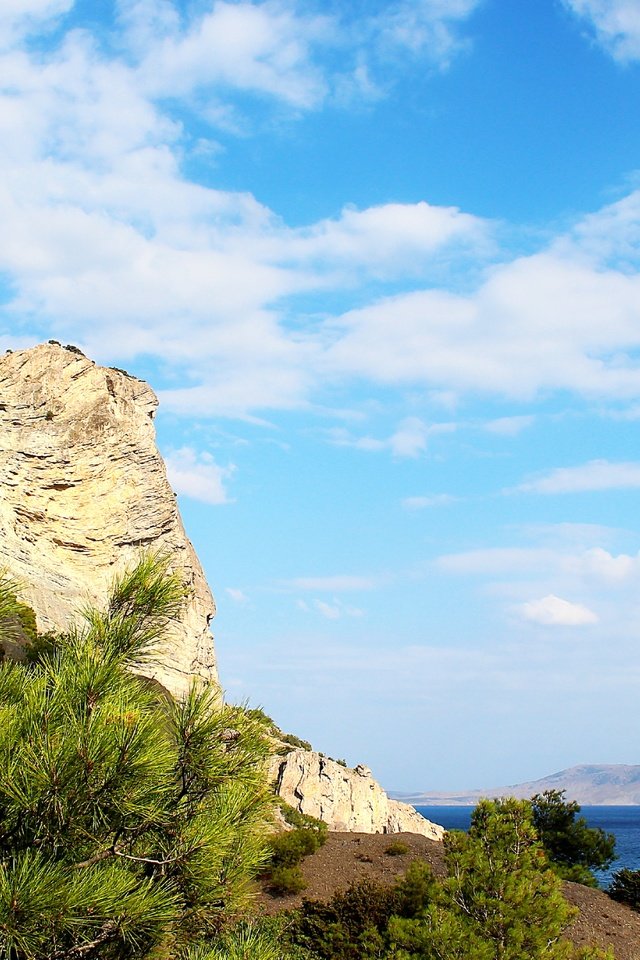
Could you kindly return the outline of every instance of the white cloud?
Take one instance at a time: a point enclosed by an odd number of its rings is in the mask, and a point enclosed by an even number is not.
[[[535,420],[534,415],[518,415],[498,418],[488,422],[484,425],[484,429],[491,433],[511,437],[519,435],[524,430],[533,424]]]
[[[236,588],[226,587],[225,590],[226,594],[236,603],[245,603],[248,601],[248,597],[243,590]]]
[[[149,50],[140,67],[140,77],[144,87],[154,96],[185,96],[196,90],[228,87],[270,95],[301,108],[309,108],[318,104],[326,94],[326,84],[321,72],[313,65],[312,46],[323,40],[329,40],[330,24],[326,18],[307,16],[282,3],[230,3],[219,0],[205,16],[191,22],[183,34],[166,36]]]
[[[388,442],[390,449],[394,456],[401,457],[415,458],[425,451],[429,430],[426,424],[418,418],[410,417],[402,422],[394,434],[390,437]]]
[[[637,580],[640,575],[640,553],[633,556],[625,554],[614,555],[600,547],[594,547],[575,557],[568,558],[565,562],[565,568],[584,577],[591,578],[601,582],[612,584],[623,583],[633,578]]]
[[[233,467],[219,467],[209,453],[198,453],[190,447],[184,447],[178,450],[170,452],[164,456],[169,481],[177,493],[208,504],[217,505],[230,502],[223,483],[233,474]]]
[[[443,555],[437,558],[436,563],[437,567],[447,572],[458,574],[485,574],[545,572],[558,564],[558,553],[551,549],[531,547],[509,547],[505,548],[492,548],[480,549],[454,554]]]
[[[483,222],[451,208],[392,204],[359,211],[347,209],[337,218],[291,230],[248,194],[219,191],[185,181],[179,167],[183,131],[144,90],[136,67],[116,59],[106,60],[85,33],[77,33],[50,54],[33,60],[20,51],[0,58],[0,134],[6,147],[0,159],[0,220],[5,238],[0,255],[0,268],[11,280],[16,298],[2,310],[13,330],[23,316],[47,316],[47,333],[82,344],[93,357],[126,361],[143,352],[189,369],[192,386],[176,388],[163,396],[164,405],[179,412],[243,413],[260,408],[286,408],[305,405],[316,383],[325,380],[324,345],[336,336],[328,330],[288,332],[282,302],[299,292],[350,287],[362,273],[396,278],[426,266],[430,257],[485,242]],[[157,2],[153,10],[170,29],[170,8]],[[129,5],[128,15],[148,9],[149,2]],[[225,12],[240,15],[243,4]],[[398,453],[407,438],[396,439]],[[260,7],[262,17],[274,8]]]
[[[602,491],[616,489],[630,489],[640,487],[640,463],[632,462],[613,463],[605,460],[594,460],[582,465],[574,467],[557,468],[544,475],[522,483],[515,489],[519,491],[549,494]]]
[[[474,295],[464,296],[441,290],[422,290],[391,297],[343,315],[340,322],[341,334],[328,350],[328,361],[337,372],[368,377],[384,384],[415,383],[462,392],[481,392],[528,400],[542,390],[569,390],[585,395],[630,397],[640,391],[640,370],[631,352],[640,344],[640,277],[597,268],[581,260],[577,251],[570,256],[548,251],[495,267]]]
[[[22,35],[27,34],[36,27],[41,27],[44,22],[55,19],[67,12],[73,7],[75,0],[2,0],[0,7],[0,50],[7,47]]]
[[[543,542],[557,549],[584,549],[599,545],[608,544],[616,540],[621,533],[621,529],[600,524],[567,522],[553,523],[534,523],[519,524],[518,528],[525,536],[538,542]]]
[[[532,575],[544,578],[572,578],[574,583],[578,582],[587,586],[596,583],[606,586],[614,586],[640,577],[640,555],[614,554],[600,547],[576,549],[576,543],[569,538],[553,547],[524,547],[488,548],[441,556],[435,561],[438,568],[449,573],[461,575],[513,576]]]
[[[640,231],[640,190],[588,217],[541,253],[495,265],[473,289],[466,272],[464,294],[456,291],[456,278],[473,250],[481,260],[488,252],[492,226],[453,207],[391,203],[362,210],[345,208],[339,216],[292,229],[248,194],[210,189],[187,181],[180,170],[188,137],[152,84],[166,83],[189,111],[234,110],[238,88],[310,110],[337,80],[318,51],[344,45],[352,52],[374,35],[382,42],[382,19],[393,42],[436,51],[441,37],[445,49],[475,4],[470,0],[388,4],[381,19],[360,22],[360,36],[342,34],[328,17],[310,17],[293,4],[218,2],[197,19],[179,18],[176,6],[162,0],[120,0],[120,22],[131,45],[128,56],[107,55],[85,30],[70,33],[51,51],[32,56],[23,48],[0,56],[0,221],[3,231],[0,267],[15,296],[1,307],[7,330],[37,329],[32,317],[47,317],[47,334],[82,344],[93,357],[124,363],[139,354],[170,361],[178,381],[162,398],[166,408],[185,413],[244,415],[261,409],[305,407],[327,386],[357,380],[412,387],[454,400],[458,394],[479,392],[523,399],[554,390],[624,400],[640,391],[640,370],[633,353],[640,348],[640,277],[630,266]],[[361,304],[365,280],[399,283],[434,271],[441,286],[376,299],[337,317],[306,317],[291,300],[295,295],[329,293]],[[435,427],[409,417],[389,437],[341,437],[344,443],[401,457],[418,457]],[[33,0],[27,5],[14,1],[4,10],[50,16],[64,12],[68,4]],[[487,428],[511,434],[527,425],[526,418],[500,418]]]
[[[346,207],[338,219],[325,220],[293,235],[290,252],[305,260],[319,259],[323,265],[362,266],[376,275],[392,276],[400,269],[406,273],[422,271],[434,254],[455,243],[458,256],[465,246],[476,249],[489,243],[489,229],[487,223],[454,207],[437,207],[422,201],[414,204],[390,203],[362,210]]]
[[[345,428],[332,428],[326,431],[327,436],[333,445],[350,447],[370,452],[390,451],[394,457],[415,459],[426,451],[429,437],[433,435],[453,432],[456,428],[455,423],[426,424],[421,418],[412,416],[402,420],[392,434],[384,439],[368,436],[353,437]]]
[[[478,0],[401,0],[397,3],[387,5],[382,14],[372,19],[368,27],[381,50],[387,57],[394,52],[403,56],[412,55],[427,59],[445,68],[453,56],[464,46],[457,29],[459,23],[464,22],[478,5]]]
[[[338,620],[341,616],[341,608],[336,604],[329,604],[316,598],[313,602],[314,606],[323,617],[330,620]]]
[[[297,608],[307,614],[315,612],[327,620],[334,621],[340,620],[346,617],[351,618],[359,618],[364,615],[364,611],[359,608],[346,604],[339,599],[334,597],[330,602],[316,598],[312,599],[309,603],[302,599],[297,599],[296,604]]]
[[[559,626],[578,626],[596,623],[599,618],[595,613],[582,604],[570,602],[554,595],[550,594],[544,598],[522,604],[519,610],[523,618],[531,622],[544,625]]]
[[[314,608],[326,619],[334,621],[346,617],[354,617],[358,618],[364,615],[361,609],[347,605],[336,599],[332,603],[328,603],[319,599],[314,599],[312,602]]]
[[[355,98],[378,98],[403,66],[408,53],[436,67],[445,67],[462,47],[457,30],[477,5],[477,0],[404,0],[388,5],[380,15],[354,17],[348,13],[311,14],[297,2],[229,2],[217,0],[205,14],[179,19],[172,4],[158,0],[121,0],[121,22],[130,51],[138,56],[140,80],[152,96],[205,96],[208,101],[205,114],[214,119],[228,89],[246,91],[276,98],[297,109],[312,109],[331,96],[339,102]],[[336,50],[340,57],[327,66]]]
[[[640,9],[636,0],[565,0],[566,5],[576,14],[591,25],[599,42],[614,58],[623,62],[635,60],[640,57]]]
[[[429,496],[415,496],[402,499],[402,506],[410,510],[419,510],[434,507],[447,505],[456,501],[458,498],[448,494],[437,494]]]

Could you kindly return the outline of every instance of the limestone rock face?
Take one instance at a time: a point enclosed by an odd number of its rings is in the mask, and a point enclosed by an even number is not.
[[[166,550],[192,590],[180,623],[176,624],[159,666],[144,669],[175,695],[183,693],[193,675],[209,680],[217,680],[213,642],[208,626],[216,607],[199,562],[183,528],[173,491],[168,484],[164,463],[156,447],[153,421],[158,399],[147,384],[123,372],[98,366],[76,350],[50,343],[0,357],[0,564],[25,585],[21,595],[34,608],[40,630],[62,629],[86,603],[102,603],[115,574],[135,561],[141,549]]]
[[[276,794],[297,810],[326,822],[330,830],[347,832],[380,833],[410,832],[420,834],[434,840],[442,840],[444,828],[425,819],[410,805],[390,799],[381,787],[373,778],[370,769],[361,765],[352,770],[313,751],[295,750],[282,757],[273,758],[271,772],[276,784]]]

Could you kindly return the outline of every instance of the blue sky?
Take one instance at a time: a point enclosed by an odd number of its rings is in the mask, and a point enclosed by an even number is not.
[[[401,790],[462,788],[516,782],[582,762],[639,762],[640,566],[638,423],[640,419],[640,3],[636,0],[380,0],[237,2],[199,0],[4,0],[0,12],[0,349],[24,347],[49,338],[79,344],[92,358],[147,378],[161,398],[158,438],[186,523],[219,604],[215,632],[222,681],[231,700],[248,698],[328,755],[368,763],[386,788]]]

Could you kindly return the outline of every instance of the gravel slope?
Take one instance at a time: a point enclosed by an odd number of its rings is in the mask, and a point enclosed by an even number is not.
[[[412,860],[420,858],[428,861],[437,875],[443,875],[445,870],[442,844],[414,834],[389,834],[329,833],[326,845],[303,862],[302,870],[307,886],[304,892],[296,896],[275,898],[263,892],[259,898],[258,907],[261,912],[272,913],[298,906],[304,898],[327,900],[336,891],[365,878],[391,883],[405,871]],[[596,945],[604,948],[613,946],[616,960],[640,960],[640,914],[612,900],[603,892],[572,883],[565,883],[565,894],[568,900],[580,910],[579,916],[567,931],[567,937],[580,945]],[[408,845],[408,852],[399,856],[390,856],[384,851],[396,840]]]

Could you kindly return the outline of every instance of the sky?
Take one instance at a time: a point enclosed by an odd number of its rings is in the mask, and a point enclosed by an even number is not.
[[[1,0],[0,13],[0,349],[20,349],[53,337],[147,380],[159,395],[158,439],[185,522],[218,603],[214,628],[221,680],[228,699],[262,707],[281,725],[332,757],[368,764],[385,788],[404,792],[480,788],[531,780],[577,763],[640,763],[640,522],[640,123],[640,0],[19,0]]]

